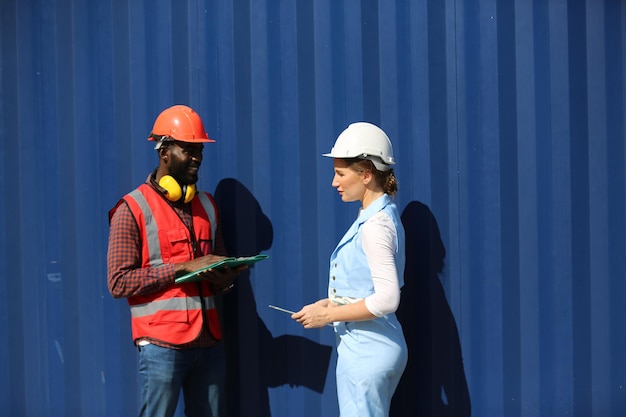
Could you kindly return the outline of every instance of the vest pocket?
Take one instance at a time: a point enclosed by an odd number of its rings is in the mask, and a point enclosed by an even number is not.
[[[213,253],[212,240],[211,234],[210,232],[210,228],[201,228],[198,230],[196,230],[198,247],[201,253],[206,254]]]
[[[192,252],[189,235],[186,228],[181,228],[177,229],[172,229],[159,232],[161,241],[168,242],[168,245],[164,245],[162,256],[164,263],[174,263],[183,262],[191,259],[190,255]]]

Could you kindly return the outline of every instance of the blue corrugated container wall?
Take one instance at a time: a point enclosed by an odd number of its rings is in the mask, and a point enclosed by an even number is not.
[[[131,342],[127,302],[111,298],[106,285],[107,212],[121,196],[142,182],[158,161],[146,138],[158,112],[175,103],[189,104],[199,112],[216,143],[207,145],[199,186],[215,194],[222,210],[230,251],[238,255],[262,252],[271,256],[241,276],[236,290],[222,300],[229,370],[229,416],[336,416],[334,336],[329,328],[306,331],[268,303],[296,309],[325,295],[328,256],[359,208],[341,201],[331,186],[332,163],[322,156],[349,122],[365,120],[381,125],[393,140],[400,188],[397,201],[407,233],[406,283],[400,313],[412,356],[392,408],[392,416],[621,416],[626,414],[626,208],[625,131],[626,4],[619,0],[526,1],[464,0],[219,0],[143,1],[1,0],[0,5],[0,196],[0,275],[0,416],[130,416],[138,414],[137,354]]]

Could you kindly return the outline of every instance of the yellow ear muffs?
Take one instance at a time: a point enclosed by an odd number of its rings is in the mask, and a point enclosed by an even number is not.
[[[166,198],[172,202],[176,202],[180,200],[184,196],[184,202],[187,203],[191,201],[195,195],[196,191],[196,187],[195,184],[187,185],[180,186],[176,180],[170,175],[164,175],[159,181],[159,186],[166,190]]]
[[[196,193],[196,185],[194,184],[189,184],[191,185],[187,185],[183,186],[183,192],[185,196],[184,199],[184,203],[189,203],[194,197]]]

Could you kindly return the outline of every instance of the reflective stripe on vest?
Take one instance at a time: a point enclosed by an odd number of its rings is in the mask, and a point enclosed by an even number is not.
[[[215,207],[214,206],[208,197],[204,192],[200,192],[197,194],[202,205],[209,218],[211,226],[211,234],[212,238],[213,250],[215,246],[215,239],[217,226],[216,215]]]
[[[156,226],[156,222],[152,220],[153,216],[152,212],[143,194],[137,189],[129,193],[129,194],[138,204],[144,216],[145,220],[147,240],[146,244],[148,247],[150,268],[163,264],[160,244],[158,236],[158,230]]]
[[[134,305],[131,306],[131,313],[134,318],[136,318],[153,315],[159,311],[168,310],[172,311],[173,310],[181,311],[190,310],[198,310],[202,308],[201,298],[198,295],[193,297],[180,297],[162,300],[153,301],[146,303]],[[210,310],[216,308],[214,298],[212,295],[207,297],[203,297],[205,309]]]

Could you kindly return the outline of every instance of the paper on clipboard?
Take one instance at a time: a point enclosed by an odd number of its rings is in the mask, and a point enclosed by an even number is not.
[[[198,276],[199,274],[211,269],[217,269],[225,267],[235,268],[242,265],[251,265],[262,260],[270,258],[269,256],[264,254],[259,254],[259,255],[243,257],[231,257],[223,259],[210,265],[177,278],[176,277],[175,283],[191,282],[203,279]]]

